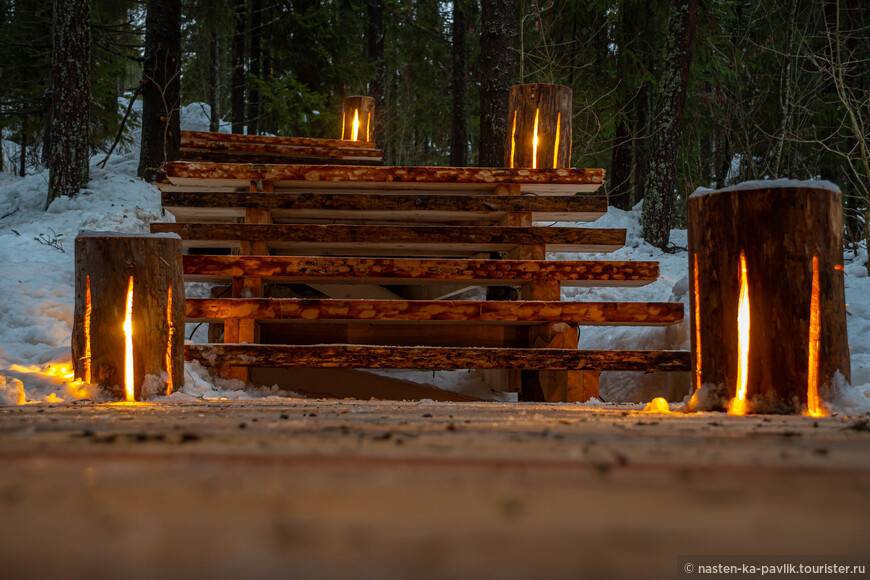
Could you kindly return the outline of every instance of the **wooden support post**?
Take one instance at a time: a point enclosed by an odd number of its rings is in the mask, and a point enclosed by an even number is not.
[[[572,90],[568,87],[551,84],[525,84],[512,86],[509,93],[508,126],[505,148],[505,157],[504,166],[510,168],[566,168],[570,166],[571,138]]]
[[[259,326],[256,320],[250,319],[228,318],[224,324],[224,343],[259,343]],[[258,298],[263,296],[263,283],[261,277],[233,277],[232,282],[232,298]],[[247,208],[245,212],[244,224],[272,224],[271,213],[269,209]],[[265,241],[241,241],[239,254],[265,256],[268,252]],[[246,382],[250,381],[250,371],[248,367],[229,367],[221,369],[221,374],[227,378],[232,378]],[[274,184],[270,181],[251,181],[249,189],[250,193],[274,193]]]
[[[75,272],[76,294],[72,341],[72,358],[76,377],[90,383],[99,385],[118,399],[139,401],[149,396],[169,394],[183,382],[183,355],[185,304],[180,238],[173,235],[132,235],[109,232],[81,232],[75,242]]]
[[[693,365],[695,377],[693,403],[697,409],[730,409],[737,414],[741,410],[731,402],[743,400],[743,412],[795,412],[824,413],[823,402],[838,370],[847,381],[851,378],[844,295],[841,193],[812,186],[772,188],[760,183],[756,189],[724,190],[692,195],[688,201],[688,223]]]
[[[342,140],[372,142],[375,124],[375,100],[371,97],[359,96],[352,96],[344,98],[342,116]]]

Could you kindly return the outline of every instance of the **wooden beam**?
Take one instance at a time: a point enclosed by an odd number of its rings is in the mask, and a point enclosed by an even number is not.
[[[324,155],[319,155],[316,150],[312,150],[309,155],[277,155],[250,153],[241,153],[196,150],[181,148],[179,154],[179,160],[190,162],[205,162],[243,164],[269,164],[273,163],[292,164],[314,164],[368,166],[381,164],[381,157],[344,157]]]
[[[361,346],[335,345],[301,346],[189,343],[184,346],[186,360],[196,360],[205,366],[224,365],[242,365],[262,367],[383,368],[409,368],[438,370],[514,368],[542,370],[571,370],[594,369],[606,371],[688,371],[691,367],[691,353],[687,351],[583,351],[571,349],[522,349]]]
[[[264,320],[306,320],[413,321],[441,321],[501,324],[516,324],[550,322],[561,322],[588,325],[632,325],[655,326],[675,324],[683,320],[683,303],[576,302],[534,301],[428,301],[378,300],[234,298],[230,299],[216,299],[194,298],[186,301],[187,322],[217,321],[230,318]]]
[[[382,158],[382,150],[354,147],[343,147],[344,141],[338,146],[310,145],[294,145],[264,142],[254,142],[182,138],[181,145],[182,151],[192,151],[234,154],[246,153],[267,156],[302,156],[348,158]]]
[[[407,222],[426,221],[497,221],[510,212],[529,212],[535,221],[594,221],[607,212],[606,196],[538,196],[454,195],[450,196],[425,194],[291,193],[283,192],[266,195],[244,192],[204,191],[163,191],[161,204],[180,221],[228,221],[243,214],[244,208],[272,209],[273,218],[290,217],[298,219],[400,220]]]
[[[240,276],[248,276],[305,283],[309,281],[351,283],[415,284],[434,283],[442,284],[446,281],[473,281],[480,285],[519,285],[535,281],[560,281],[563,285],[586,286],[636,286],[648,284],[656,280],[659,272],[658,262],[506,260],[321,257],[184,255],[184,274],[192,281],[220,280]]]
[[[238,143],[262,143],[308,147],[323,147],[365,149],[375,149],[375,142],[351,141],[336,139],[330,139],[299,137],[250,135],[195,131],[181,131],[182,140],[186,139],[218,141],[226,141]]]
[[[265,323],[261,325],[261,343],[266,344],[283,344],[306,345],[331,344],[412,346],[519,348],[525,346],[527,326],[506,326],[442,323],[438,324],[437,332],[427,323],[415,324],[411,323],[393,324],[354,322],[350,323],[336,321],[328,323],[299,321],[291,324],[275,324]]]
[[[176,233],[185,241],[205,241],[211,243],[199,245],[215,247],[214,242],[265,242],[267,246],[276,248],[327,249],[354,247],[363,252],[369,249],[405,249],[438,250],[442,256],[452,251],[491,251],[510,250],[521,244],[535,244],[546,245],[548,251],[609,252],[621,248],[625,243],[626,229],[601,229],[558,227],[439,226],[408,225],[404,226],[374,226],[337,224],[321,225],[273,224],[269,225],[195,223],[151,223],[151,233]]]
[[[175,185],[191,185],[228,184],[242,186],[252,180],[273,180],[278,187],[312,190],[339,191],[367,189],[420,190],[444,191],[453,193],[494,191],[497,185],[507,183],[520,185],[522,193],[569,195],[594,191],[603,184],[604,170],[568,168],[550,169],[529,169],[445,167],[343,166],[339,165],[235,164],[199,162],[170,162],[165,165],[165,175]]]

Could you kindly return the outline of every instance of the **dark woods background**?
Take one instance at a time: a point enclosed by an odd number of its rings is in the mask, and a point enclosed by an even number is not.
[[[627,209],[645,197],[644,238],[667,249],[667,228],[681,224],[686,196],[698,186],[719,187],[743,180],[771,177],[822,178],[836,182],[845,193],[847,237],[853,244],[866,237],[870,183],[870,10],[863,0],[627,0],[556,1],[552,0],[161,0],[69,0],[88,5],[90,92],[89,148],[92,154],[109,150],[129,100],[143,76],[147,10],[171,14],[180,7],[181,60],[180,103],[202,102],[211,105],[213,131],[222,120],[239,132],[338,138],[341,101],[350,93],[374,96],[378,104],[376,139],[390,165],[474,165],[499,159],[506,122],[506,85],[523,82],[551,82],[571,86],[574,95],[573,166],[606,168],[611,204]],[[3,139],[14,144],[2,170],[23,173],[49,161],[52,48],[59,24],[46,0],[0,0],[0,122]]]

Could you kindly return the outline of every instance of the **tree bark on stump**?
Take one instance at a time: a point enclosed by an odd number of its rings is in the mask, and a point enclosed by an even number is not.
[[[572,118],[572,90],[568,87],[550,84],[527,84],[512,86],[509,93],[509,103],[507,119],[507,133],[505,141],[504,166],[512,168],[566,168],[570,166]]]
[[[181,238],[173,235],[131,235],[108,232],[82,232],[76,239],[75,275],[76,293],[72,342],[72,357],[76,378],[101,386],[113,396],[122,400],[142,400],[149,396],[169,394],[183,383],[183,353],[185,310]],[[124,328],[128,302],[128,292],[132,276],[132,336],[133,392],[128,394],[125,380],[127,341]]]
[[[693,370],[695,378],[693,404],[698,410],[721,410],[735,396],[738,377],[738,312],[741,289],[741,253],[745,258],[749,317],[748,352],[745,401],[749,412],[797,412],[812,406],[814,384],[822,401],[828,397],[837,371],[850,378],[849,350],[847,341],[842,246],[842,213],[840,192],[810,187],[762,188],[731,191],[718,191],[690,196],[688,202],[688,233],[690,254]]]
[[[375,122],[375,102],[373,98],[362,96],[351,96],[345,98],[343,102],[342,123],[342,131],[341,140],[364,141],[369,142],[373,139]],[[354,123],[355,119],[357,123],[356,131],[354,131]]]

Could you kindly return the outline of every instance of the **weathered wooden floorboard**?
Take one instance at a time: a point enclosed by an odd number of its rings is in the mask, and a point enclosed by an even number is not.
[[[617,250],[625,244],[626,230],[559,227],[440,226],[405,225],[401,226],[372,226],[339,224],[319,225],[272,224],[267,225],[199,223],[151,223],[151,233],[176,233],[185,241],[228,242],[265,242],[273,247],[291,247],[296,244],[319,245],[327,247],[331,244],[359,244],[362,251],[369,244],[378,244],[387,249],[397,246],[401,248],[434,246],[444,251],[456,246],[471,250],[480,245],[479,251],[507,250],[522,244],[545,244],[549,251],[607,252]]]
[[[243,185],[253,180],[267,180],[275,182],[276,186],[295,187],[310,190],[350,189],[437,190],[452,192],[473,191],[493,191],[499,184],[519,184],[522,193],[546,193],[558,195],[572,195],[578,192],[594,191],[603,184],[604,169],[559,168],[555,169],[442,167],[354,166],[330,165],[247,164],[195,162],[178,161],[165,164],[165,175],[175,185]]]
[[[580,302],[530,301],[368,300],[244,298],[219,299],[196,299],[186,300],[187,322],[218,321],[229,318],[265,320],[304,321],[328,320],[391,321],[425,322],[438,321],[503,324],[515,324],[557,322],[590,325],[665,325],[679,323],[683,318],[683,305],[679,303]]]
[[[243,214],[244,209],[267,209],[273,211],[273,217],[288,216],[303,218],[393,219],[409,221],[440,220],[487,220],[496,221],[508,213],[521,212],[531,213],[533,220],[560,221],[594,221],[607,212],[607,201],[605,196],[529,196],[461,195],[350,193],[269,193],[198,191],[163,191],[161,204],[181,221],[200,221],[205,216],[229,219]]]
[[[322,257],[184,255],[183,259],[185,276],[192,280],[211,280],[245,276],[304,283],[310,281],[335,281],[345,283],[370,283],[405,284],[443,283],[447,281],[473,281],[480,285],[518,285],[535,281],[548,281],[577,286],[635,286],[648,284],[656,280],[659,272],[658,262],[510,260]]]
[[[228,365],[269,367],[352,368],[410,368],[440,370],[457,369],[486,369],[517,368],[527,370],[575,370],[592,369],[604,371],[688,371],[691,367],[689,351],[597,351],[566,349],[536,349],[532,348],[510,349],[454,347],[396,347],[374,346],[324,345],[305,346],[189,343],[185,345],[185,360],[196,360],[207,366]]]

